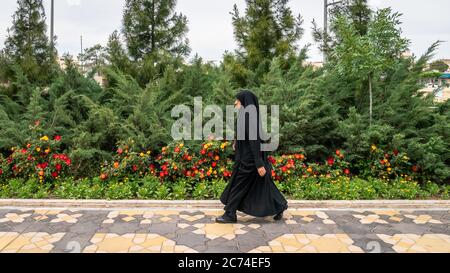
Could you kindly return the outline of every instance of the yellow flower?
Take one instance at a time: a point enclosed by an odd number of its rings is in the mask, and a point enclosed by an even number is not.
[[[151,153],[151,151],[147,151],[147,155],[150,155]]]
[[[51,149],[50,151],[50,148],[49,148],[45,150],[45,153],[48,153],[46,154],[50,153]]]
[[[42,151],[41,150],[41,148],[37,147],[36,150],[38,152]]]
[[[42,141],[48,141],[49,140],[48,136],[43,136],[43,137],[39,139]]]
[[[140,153],[140,157],[144,157],[146,155],[144,153]]]
[[[182,143],[178,146],[181,148],[185,147],[184,146],[184,143]]]
[[[377,149],[376,145],[372,145],[371,147],[373,151],[376,151]]]

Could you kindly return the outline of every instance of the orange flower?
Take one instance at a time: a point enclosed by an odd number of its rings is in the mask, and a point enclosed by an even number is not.
[[[114,164],[114,168],[117,169],[119,168],[119,162],[115,162]]]
[[[310,166],[307,170],[308,173],[312,173],[313,171],[313,170]]]

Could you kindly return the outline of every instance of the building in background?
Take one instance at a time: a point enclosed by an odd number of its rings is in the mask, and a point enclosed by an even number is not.
[[[444,102],[450,99],[450,59],[442,59],[438,61],[441,61],[448,66],[447,71],[442,72],[435,70],[434,71],[430,70],[430,63],[428,67],[430,77],[424,78],[424,83],[425,87],[418,91],[430,94],[434,93],[436,103],[437,102]]]
[[[92,71],[92,67],[87,67],[83,65],[77,57],[70,55],[66,56],[61,56],[57,58],[57,60],[59,67],[63,70],[67,69],[66,64],[66,58],[70,58],[73,63],[78,67],[79,67],[80,73],[81,73],[87,76]],[[92,77],[92,79],[96,81],[101,87],[104,87],[106,83],[106,80],[104,76],[98,71],[96,71]]]

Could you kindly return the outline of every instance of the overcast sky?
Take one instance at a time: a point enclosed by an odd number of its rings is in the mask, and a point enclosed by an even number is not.
[[[122,13],[125,0],[55,0],[55,32],[58,37],[57,46],[60,53],[67,52],[76,56],[80,51],[80,36],[83,36],[84,46],[88,47],[98,43],[105,45],[109,34],[121,27]],[[177,10],[186,15],[189,21],[189,32],[188,36],[193,54],[197,53],[207,60],[220,60],[225,50],[232,50],[236,47],[233,36],[230,13],[235,2],[243,12],[245,5],[245,0],[178,0]],[[391,6],[394,10],[402,13],[403,29],[405,36],[411,40],[411,49],[414,54],[420,55],[436,40],[448,41],[441,46],[435,58],[450,58],[450,0],[430,0],[426,1],[412,0],[370,0],[373,6],[379,8]],[[301,45],[312,43],[311,30],[311,21],[315,18],[321,26],[323,19],[323,0],[291,0],[290,5],[296,14],[301,13],[305,20],[304,27],[306,31],[304,38],[300,41]],[[16,9],[16,0],[2,0],[2,7],[0,11],[0,46],[2,47],[7,34],[7,29],[11,24],[11,18]],[[312,61],[320,61],[321,57],[316,45],[312,45],[309,56]],[[50,0],[45,0],[48,18]]]

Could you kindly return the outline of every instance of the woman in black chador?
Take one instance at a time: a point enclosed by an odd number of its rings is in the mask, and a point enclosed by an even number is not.
[[[239,109],[238,122],[238,128],[243,124],[243,117],[246,125],[241,127],[243,131],[245,128],[245,134],[238,131],[238,138],[235,142],[235,165],[231,179],[223,193],[220,199],[225,206],[225,214],[215,220],[219,223],[237,223],[237,217],[236,212],[240,211],[252,216],[259,217],[274,216],[274,220],[281,220],[283,216],[283,212],[288,208],[287,201],[272,180],[272,167],[267,158],[266,152],[261,151],[260,120],[258,99],[251,91],[242,91],[236,97],[236,108]],[[256,109],[257,117],[250,118],[250,115],[245,113],[243,109]]]

